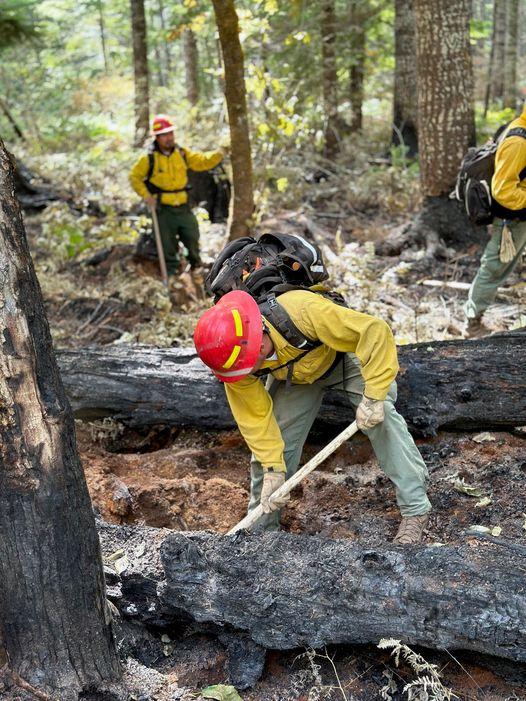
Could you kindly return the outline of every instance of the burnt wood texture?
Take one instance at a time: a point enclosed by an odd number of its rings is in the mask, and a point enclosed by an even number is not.
[[[29,252],[19,206],[14,194],[13,170],[8,156],[0,139],[0,335],[2,346],[0,363],[0,639],[7,653],[9,671],[40,690],[64,701],[76,699],[80,691],[120,677],[120,672],[106,602],[100,549],[89,497],[76,446],[73,416],[67,400],[53,352],[52,343],[41,294]]]
[[[197,426],[203,429],[222,429],[234,427],[234,423],[221,385],[200,361],[192,349],[162,349],[140,346],[115,346],[59,351],[58,358],[66,391],[78,418],[95,418],[110,417],[132,426],[166,425],[181,426]],[[518,331],[475,341],[448,341],[404,346],[399,348],[400,373],[398,377],[398,409],[415,435],[432,436],[440,429],[496,429],[526,424],[526,366],[521,360],[526,350],[526,333]],[[338,430],[353,420],[354,412],[345,393],[332,391],[326,394],[317,425],[324,430]]]

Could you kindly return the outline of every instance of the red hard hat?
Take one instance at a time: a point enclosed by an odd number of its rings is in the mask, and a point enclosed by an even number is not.
[[[175,130],[175,126],[172,121],[171,118],[166,115],[161,114],[155,116],[153,120],[151,134],[155,136],[161,134],[172,132]]]
[[[250,374],[259,357],[263,333],[262,317],[256,301],[246,292],[235,290],[226,294],[200,317],[194,332],[194,342],[198,355],[205,364],[210,367],[216,376],[223,382],[235,382]]]

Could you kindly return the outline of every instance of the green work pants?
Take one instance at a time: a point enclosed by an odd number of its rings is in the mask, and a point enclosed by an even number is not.
[[[494,300],[499,286],[503,284],[519,262],[526,245],[526,222],[520,221],[508,221],[508,226],[512,234],[515,247],[517,252],[513,260],[508,263],[500,262],[500,251],[502,232],[504,224],[503,220],[497,219],[492,226],[492,235],[481,259],[480,266],[469,290],[468,299],[464,307],[465,313],[468,319],[480,316]]]
[[[178,206],[160,205],[157,210],[158,221],[168,274],[173,276],[179,269],[179,240],[184,245],[187,251],[187,257],[192,269],[200,265],[199,238],[199,229],[197,220],[188,203]]]
[[[273,400],[273,411],[278,423],[285,446],[284,456],[287,469],[287,478],[291,477],[298,469],[304,444],[310,429],[318,413],[325,390],[329,388],[344,391],[355,409],[361,401],[365,384],[361,373],[359,361],[354,354],[348,352],[329,376],[312,384],[299,384],[286,387],[286,383],[269,377],[267,388]],[[428,478],[427,468],[409,432],[405,421],[395,408],[397,389],[393,381],[384,405],[385,411],[385,420],[373,428],[364,431],[370,440],[380,466],[395,486],[397,503],[403,516],[416,516],[427,512],[432,508],[426,493]],[[260,463],[252,455],[251,466],[251,491],[248,512],[252,510],[259,504],[263,478],[263,471]],[[280,513],[276,511],[261,518],[259,525],[266,530],[275,530],[279,528]]]

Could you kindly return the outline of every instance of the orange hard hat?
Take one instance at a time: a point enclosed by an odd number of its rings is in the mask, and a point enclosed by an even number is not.
[[[222,296],[216,305],[204,312],[197,323],[194,334],[194,343],[199,357],[222,382],[235,382],[250,374],[259,357],[263,333],[263,321],[257,302],[246,292],[235,290]]]
[[[172,132],[175,130],[175,126],[173,122],[170,117],[166,115],[161,114],[155,116],[153,120],[152,125],[151,134],[154,136],[161,134]]]

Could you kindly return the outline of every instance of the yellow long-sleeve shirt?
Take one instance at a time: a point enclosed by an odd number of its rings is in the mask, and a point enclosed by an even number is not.
[[[152,174],[150,179],[153,184],[164,190],[178,190],[184,188],[188,183],[187,168],[197,171],[203,171],[213,168],[221,162],[223,154],[219,151],[196,152],[186,148],[181,149],[184,153],[184,158],[177,146],[170,155],[166,155],[155,149],[154,154],[154,165]],[[150,194],[144,182],[148,174],[149,168],[149,157],[147,153],[140,156],[132,168],[129,177],[130,182],[134,190],[140,197],[145,198]],[[187,202],[188,198],[187,193],[185,191],[174,193],[164,193],[159,196],[162,204],[178,206]]]
[[[372,399],[382,400],[386,398],[388,390],[398,371],[397,351],[392,333],[388,325],[382,320],[341,306],[322,296],[305,291],[291,291],[279,296],[279,303],[284,307],[299,330],[310,339],[319,340],[322,344],[298,360],[293,366],[292,383],[297,384],[311,384],[321,377],[331,366],[338,352],[354,352],[360,362],[365,384],[365,394]],[[263,467],[273,467],[282,471],[286,469],[283,455],[284,445],[280,430],[274,415],[272,399],[260,379],[252,375],[234,383],[225,383],[226,395],[235,420],[249,448]],[[286,380],[288,368],[272,371],[279,366],[300,355],[302,351],[290,345],[277,330],[267,322],[267,327],[278,359],[266,361],[262,367],[270,369],[274,377],[280,380]]]
[[[526,138],[519,136],[511,136],[502,140],[497,149],[495,159],[495,169],[492,181],[492,195],[501,206],[511,210],[520,210],[526,208],[526,179],[520,180],[519,174],[526,168]],[[506,131],[518,127],[526,129],[526,106],[519,118],[511,122]]]

